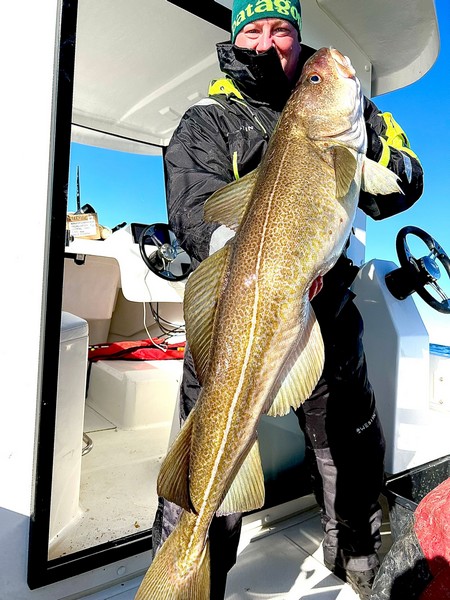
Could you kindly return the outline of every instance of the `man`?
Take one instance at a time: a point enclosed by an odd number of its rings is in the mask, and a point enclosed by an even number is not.
[[[232,15],[232,43],[218,44],[219,64],[227,77],[211,83],[208,99],[201,101],[186,112],[168,147],[166,158],[169,221],[181,244],[195,261],[200,262],[226,243],[233,233],[225,227],[203,222],[203,204],[213,192],[254,169],[259,163],[266,149],[268,139],[312,49],[301,44],[301,16],[299,0],[234,0]],[[378,502],[384,474],[384,440],[375,407],[374,395],[368,380],[362,344],[362,322],[348,289],[358,269],[343,255],[323,280],[323,288],[312,301],[325,341],[325,366],[323,374],[311,397],[296,413],[304,431],[316,498],[322,509],[324,533],[324,557],[326,565],[343,579],[349,581],[362,598],[369,598],[371,584],[379,565],[376,551],[380,544],[381,511]],[[403,194],[373,197],[361,192],[360,207],[375,219],[384,218],[410,207],[422,194],[422,169],[404,133],[389,114],[382,115],[373,103],[366,99],[365,109],[368,137],[368,156],[391,169],[400,177]],[[224,597],[227,572],[235,562],[241,524],[240,514],[214,519],[210,531],[211,571],[211,598],[218,600]],[[185,419],[198,397],[199,389],[191,357],[187,352],[180,398],[181,420]],[[154,545],[155,551],[171,531],[178,516],[178,508],[161,499],[154,527]],[[309,294],[312,298],[321,288],[320,280]]]

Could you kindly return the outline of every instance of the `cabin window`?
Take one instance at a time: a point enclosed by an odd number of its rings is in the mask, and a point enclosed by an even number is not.
[[[94,347],[98,349],[110,344],[161,338],[167,331],[183,328],[181,301],[173,305],[151,300],[145,286],[137,293],[134,289],[143,271],[137,241],[133,236],[133,225],[167,222],[162,149],[150,147],[151,154],[133,153],[75,143],[71,144],[70,171],[68,198],[68,219],[87,219],[69,222],[65,256],[62,310],[63,314],[61,338],[60,363],[50,521],[49,556],[51,560],[151,529],[157,503],[155,485],[150,485],[149,473],[157,471],[161,456],[166,452],[180,377],[182,361],[130,361],[113,358],[92,362],[89,358]],[[95,220],[95,235],[90,235],[88,216]],[[66,407],[65,388],[71,386],[69,400]],[[70,485],[65,483],[67,471],[73,473]],[[83,355],[83,339],[88,348],[88,356]],[[126,278],[131,280],[131,295],[125,283]],[[65,329],[75,329],[79,332],[72,336]],[[76,430],[82,426],[82,442]]]

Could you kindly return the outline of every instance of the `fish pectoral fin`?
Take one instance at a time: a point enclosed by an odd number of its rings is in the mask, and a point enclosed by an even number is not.
[[[202,262],[195,272],[190,276],[186,285],[184,299],[184,315],[187,334],[187,343],[192,354],[196,371],[200,383],[202,385],[207,371],[212,332],[218,296],[221,287],[230,250],[229,246],[227,245]]]
[[[158,495],[188,511],[192,510],[189,493],[189,470],[192,427],[195,411],[195,407],[189,415],[168,452],[162,464],[157,481],[157,491]]]
[[[259,171],[259,167],[238,180],[231,183],[218,190],[209,197],[204,206],[204,220],[207,222],[218,222],[236,231],[243,217],[252,193]]]
[[[363,164],[361,188],[365,191],[373,195],[384,195],[392,193],[404,193],[399,184],[400,178],[393,172],[386,167],[372,160],[365,157]]]
[[[246,512],[257,509],[263,506],[265,497],[264,478],[261,461],[258,442],[256,439],[235,477],[221,505],[215,515],[222,516],[238,512]]]
[[[267,413],[270,416],[282,416],[288,413],[292,406],[295,410],[310,396],[321,376],[324,364],[324,347],[321,332],[312,306],[308,302],[307,307],[308,313],[305,328],[297,344],[293,348],[286,361],[282,373],[281,384]]]
[[[344,146],[333,146],[334,156],[334,162],[336,181],[336,198],[343,198],[348,192],[352,183],[354,180],[357,168],[357,161],[353,152]]]

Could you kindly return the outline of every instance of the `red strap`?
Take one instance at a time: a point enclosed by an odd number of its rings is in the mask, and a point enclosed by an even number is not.
[[[163,339],[156,338],[152,340],[136,340],[107,343],[89,347],[88,359],[93,362],[100,360],[113,360],[117,359],[124,360],[153,360],[184,359],[185,342],[174,344],[166,344]]]

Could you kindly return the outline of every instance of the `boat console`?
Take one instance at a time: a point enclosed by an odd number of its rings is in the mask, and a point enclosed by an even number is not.
[[[362,267],[353,285],[355,301],[364,319],[364,347],[368,363],[369,377],[375,391],[378,410],[382,422],[387,444],[386,453],[386,469],[388,473],[396,473],[446,455],[450,453],[448,434],[450,427],[450,386],[450,356],[436,352],[436,346],[430,348],[429,335],[412,296],[415,291],[433,308],[442,313],[449,314],[448,281],[450,274],[450,260],[444,250],[429,234],[418,228],[409,226],[399,231],[396,244],[401,267],[392,262],[377,260],[370,261]],[[408,234],[419,237],[427,247],[427,254],[421,258],[415,258],[409,248],[407,241]],[[443,271],[443,280],[438,263]]]

